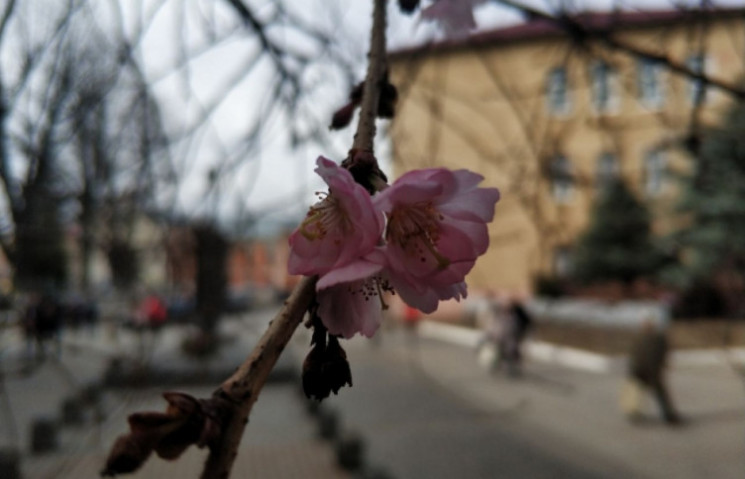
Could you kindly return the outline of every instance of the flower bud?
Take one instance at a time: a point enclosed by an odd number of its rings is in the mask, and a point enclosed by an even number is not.
[[[326,398],[330,395],[331,388],[323,372],[324,368],[325,348],[325,344],[316,344],[311,350],[304,360],[302,371],[302,384],[305,395],[310,399],[314,398],[319,401]]]
[[[342,129],[349,125],[353,117],[356,106],[353,102],[349,102],[335,112],[332,118],[332,121],[329,127],[332,130],[337,130]]]
[[[398,97],[398,95],[396,87],[387,81],[382,86],[377,112],[377,116],[381,118],[392,118],[394,115],[395,107]]]
[[[330,388],[337,395],[339,390],[346,385],[352,386],[351,370],[347,358],[346,353],[340,345],[336,337],[330,337],[326,352],[326,360],[324,366],[324,373]]]
[[[336,395],[340,389],[346,385],[352,386],[351,372],[345,352],[341,347],[336,337],[330,336],[326,345],[326,341],[314,341],[314,345],[303,363],[302,382],[304,392],[309,399],[315,399],[319,401],[329,396],[332,391]]]

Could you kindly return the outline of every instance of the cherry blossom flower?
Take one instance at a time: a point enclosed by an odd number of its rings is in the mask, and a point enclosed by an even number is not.
[[[362,186],[355,182],[350,172],[324,157],[318,157],[316,171],[329,185],[329,193],[319,202],[311,207],[305,219],[297,230],[288,238],[291,248],[288,269],[291,274],[321,275],[316,285],[319,314],[330,333],[348,338],[359,332],[367,336],[373,336],[380,322],[381,306],[379,301],[371,300],[371,289],[366,285],[371,277],[382,269],[381,262],[369,260],[381,255],[375,248],[381,240],[384,227],[384,218],[381,211],[374,209],[370,195]]]
[[[378,243],[384,227],[383,214],[373,208],[370,195],[362,186],[355,182],[349,171],[338,166],[333,162],[321,156],[317,160],[316,172],[322,177],[329,187],[329,192],[317,203],[311,207],[305,219],[288,240],[291,248],[288,266],[290,274],[321,275],[321,287],[338,282],[333,276],[354,271],[354,264],[366,254],[372,251]],[[333,273],[331,278],[323,278],[328,273]]]
[[[483,2],[483,0],[435,0],[435,2],[421,11],[421,18],[429,21],[433,21],[439,24],[448,36],[461,36],[476,28],[476,24],[472,9],[477,5]]]
[[[411,171],[405,174],[390,187],[379,193],[373,199],[374,206],[387,213],[388,221],[385,233],[386,245],[384,249],[384,275],[391,285],[406,303],[426,313],[434,312],[440,300],[459,299],[467,295],[464,277],[474,266],[476,258],[486,251],[489,241],[486,223],[493,219],[495,205],[499,198],[499,190],[492,188],[480,188],[476,186],[484,179],[480,175],[464,170],[453,171],[442,168]]]
[[[320,275],[316,285],[318,309],[317,313],[330,335],[349,338],[359,333],[372,338],[380,324],[384,305],[382,296],[385,291],[395,290],[406,303],[426,313],[434,311],[441,300],[464,298],[468,294],[464,278],[474,265],[476,258],[485,252],[488,246],[487,222],[492,220],[499,193],[497,189],[477,187],[484,177],[466,170],[451,171],[443,168],[412,171],[404,175],[392,185],[371,198],[365,189],[356,183],[349,172],[323,157],[319,157],[317,172],[329,185],[329,194],[311,208],[303,223],[290,237],[291,252],[289,266],[290,274]],[[387,226],[383,222],[384,212],[387,216]]]

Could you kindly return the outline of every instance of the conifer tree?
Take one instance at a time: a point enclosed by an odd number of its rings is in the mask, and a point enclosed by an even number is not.
[[[600,197],[593,210],[589,227],[579,239],[575,252],[573,273],[576,279],[585,282],[620,281],[627,285],[631,284],[635,279],[651,275],[659,268],[662,256],[654,243],[651,233],[650,214],[645,205],[638,200],[623,181],[619,180],[610,185]]]
[[[681,197],[679,204],[680,210],[685,214],[687,227],[678,232],[676,239],[684,255],[681,269],[690,280],[700,280],[710,278],[718,273],[733,273],[741,278],[745,275],[745,134],[745,108],[736,105],[728,114],[722,127],[708,129],[702,136],[692,171],[683,178]]]

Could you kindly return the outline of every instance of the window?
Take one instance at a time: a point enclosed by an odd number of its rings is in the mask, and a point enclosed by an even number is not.
[[[547,80],[547,90],[546,90],[548,110],[552,113],[557,114],[567,114],[570,109],[570,105],[568,93],[568,81],[566,67],[556,67],[549,72]]]
[[[656,150],[653,150],[648,153],[645,159],[645,163],[644,167],[645,173],[645,180],[644,189],[647,195],[651,197],[658,196],[662,191],[664,186],[666,174],[666,168],[665,159],[662,153]]]
[[[598,191],[604,192],[619,178],[619,166],[617,158],[613,153],[605,152],[598,157],[596,176],[596,184]]]
[[[706,98],[706,90],[704,82],[701,79],[688,79],[688,83],[687,87],[689,99],[692,105],[698,101],[699,94],[702,95],[701,102],[703,103]],[[692,71],[699,74],[705,73],[706,67],[706,62],[704,56],[699,54],[689,56],[686,62],[687,67]]]
[[[567,158],[563,156],[557,156],[551,161],[550,170],[552,189],[552,194],[555,200],[559,203],[564,203],[568,202],[572,195],[573,185],[573,180],[571,164]]]
[[[591,65],[590,69],[592,102],[594,110],[599,113],[607,112],[614,108],[614,104],[617,100],[614,93],[614,85],[615,79],[614,72],[610,65],[604,61],[597,61]]]
[[[664,102],[664,94],[662,82],[662,67],[660,63],[649,59],[639,59],[637,66],[637,88],[640,101],[646,106],[650,108],[658,108],[662,106]]]

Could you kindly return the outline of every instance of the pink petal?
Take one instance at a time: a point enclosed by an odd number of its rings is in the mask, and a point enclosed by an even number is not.
[[[449,35],[462,35],[466,33],[470,30],[476,28],[476,25],[472,10],[474,3],[468,0],[438,0],[427,8],[422,9],[421,14],[422,19],[433,21],[437,22]]]
[[[341,283],[346,283],[365,279],[377,273],[382,269],[382,265],[377,263],[371,262],[364,259],[360,259],[341,267],[333,269],[328,273],[320,277],[316,287],[318,291]]]
[[[455,195],[447,201],[437,205],[438,209],[443,213],[454,217],[460,219],[471,221],[491,222],[494,216],[495,204],[500,198],[499,190],[495,188],[478,188]]]
[[[323,275],[336,268],[342,267],[372,251],[380,240],[384,226],[383,213],[374,208],[371,197],[363,187],[356,183],[349,172],[328,159],[318,157],[316,172],[328,183],[331,196],[315,205],[302,225],[288,238],[291,249],[287,268],[291,274],[313,275],[318,274]],[[324,218],[323,222],[316,218]]]
[[[367,297],[361,292],[365,285],[365,281],[355,281],[357,282],[340,284],[317,292],[317,300],[319,304],[318,313],[323,323],[331,334],[341,336],[348,339],[352,337],[358,332],[368,337],[372,337],[377,330],[382,320],[381,304],[378,297]]]

